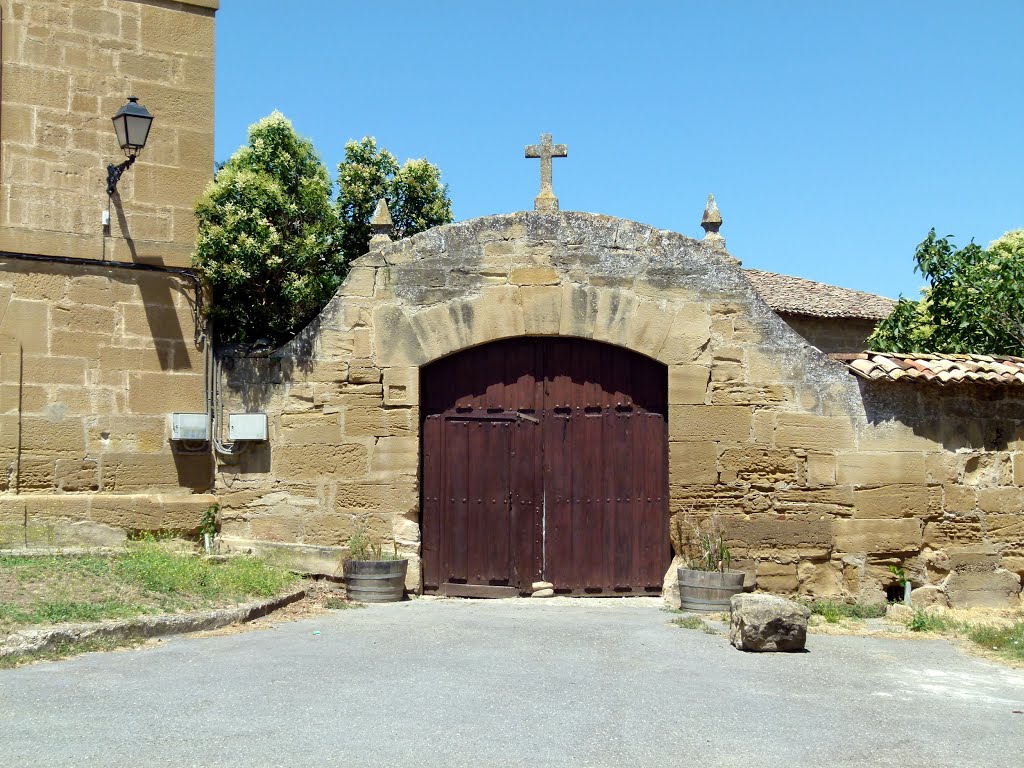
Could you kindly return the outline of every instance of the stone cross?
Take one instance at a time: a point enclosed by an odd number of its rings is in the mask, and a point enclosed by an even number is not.
[[[541,135],[541,143],[525,146],[525,158],[539,158],[541,162],[541,187],[539,195],[535,199],[535,211],[555,211],[559,209],[558,198],[553,194],[552,181],[552,158],[559,157],[567,157],[567,146],[563,144],[552,144],[552,134],[546,133]]]

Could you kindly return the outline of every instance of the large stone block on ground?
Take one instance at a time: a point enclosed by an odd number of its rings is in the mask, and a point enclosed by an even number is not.
[[[795,651],[803,650],[806,642],[807,626],[810,611],[807,607],[793,601],[771,595],[755,594],[739,594],[731,598],[730,641],[737,649],[758,652]]]

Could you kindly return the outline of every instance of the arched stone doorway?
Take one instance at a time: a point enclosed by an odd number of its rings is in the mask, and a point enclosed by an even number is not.
[[[668,537],[668,374],[664,364],[623,348],[580,338],[526,337],[491,342],[441,359],[423,367],[421,383],[422,445],[422,510],[424,590],[446,594],[493,595],[529,593],[533,581],[550,581],[561,594],[658,594],[670,556]]]

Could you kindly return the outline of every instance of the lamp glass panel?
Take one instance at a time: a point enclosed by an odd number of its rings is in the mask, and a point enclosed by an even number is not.
[[[140,149],[145,146],[152,121],[152,117],[147,117],[131,115],[125,116],[127,133],[127,142],[129,146]]]
[[[126,122],[126,116],[123,115],[119,115],[113,118],[113,122],[119,146],[123,149],[127,148],[128,144],[128,140]]]

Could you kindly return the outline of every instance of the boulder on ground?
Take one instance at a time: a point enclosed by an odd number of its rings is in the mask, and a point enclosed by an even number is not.
[[[914,607],[901,603],[894,603],[887,606],[886,613],[886,618],[897,623],[905,623],[914,617]]]
[[[666,608],[677,610],[680,609],[681,601],[678,580],[678,569],[687,567],[687,560],[681,556],[675,555],[671,564],[664,578],[662,595]]]
[[[911,593],[911,603],[914,608],[925,608],[929,606],[937,605],[945,607],[948,606],[948,599],[945,592],[940,587],[933,585],[923,585],[919,587],[913,587]]]
[[[811,612],[807,607],[788,599],[765,594],[739,594],[731,598],[730,642],[739,650],[760,652],[793,651],[803,650],[805,646],[808,620]]]
[[[547,588],[549,589],[541,589],[536,591],[532,593],[531,598],[544,598],[553,597],[555,594],[553,589]]]

